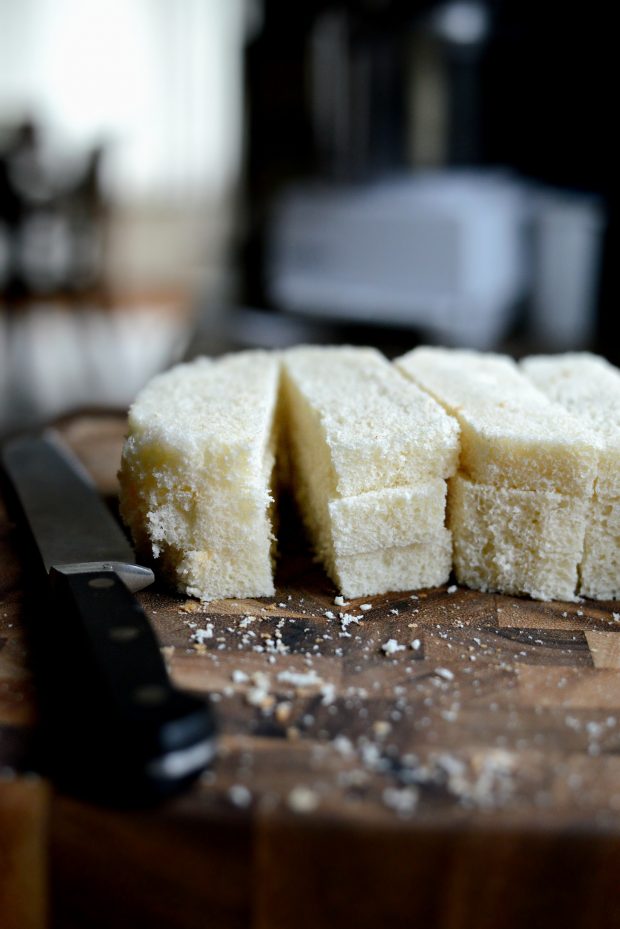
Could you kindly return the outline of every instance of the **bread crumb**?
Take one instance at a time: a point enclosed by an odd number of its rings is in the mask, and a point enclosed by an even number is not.
[[[193,600],[189,600],[182,604],[179,608],[178,613],[191,613],[204,611],[204,605],[197,601]]]
[[[339,735],[334,738],[331,744],[336,751],[344,757],[352,755],[354,751],[353,744],[347,736]]]
[[[317,686],[324,683],[314,670],[306,672],[299,672],[286,670],[279,673],[277,676],[278,681],[291,684],[297,688],[304,688]]]
[[[267,674],[260,672],[255,672],[252,676],[253,687],[246,693],[246,700],[249,705],[260,708],[265,714],[269,714],[275,703],[275,698],[270,692],[270,680]]]
[[[252,798],[250,790],[243,785],[232,785],[228,791],[228,798],[234,806],[241,808],[246,808],[250,805]]]
[[[416,638],[410,644],[411,649],[415,651],[418,651],[421,647],[421,640]]]
[[[309,813],[315,811],[319,805],[319,797],[317,793],[311,789],[305,786],[297,786],[289,792],[287,802],[290,809],[298,813]]]
[[[290,717],[292,709],[292,704],[287,701],[282,701],[277,704],[275,711],[275,717],[278,722],[282,724],[288,721]]]
[[[447,589],[447,594],[452,594],[456,593],[458,589],[457,585],[450,585]]]
[[[231,678],[232,677],[233,682],[238,684],[245,683],[249,680],[249,676],[244,672],[240,670],[236,669],[232,672]]]
[[[374,604],[370,603],[364,603],[359,606],[360,611],[366,612],[372,609]]]
[[[384,720],[377,720],[373,725],[373,730],[375,734],[378,738],[384,738],[390,733],[392,729],[392,725],[388,722]]]
[[[328,682],[323,684],[320,690],[321,695],[322,699],[322,705],[327,706],[333,704],[336,694],[336,689],[333,683]]]
[[[438,676],[447,681],[452,681],[454,678],[454,673],[448,669],[443,667],[438,668],[434,669],[434,674]]]
[[[381,650],[385,655],[390,656],[400,651],[405,651],[405,646],[398,643],[396,639],[391,638],[381,646]]]
[[[401,788],[393,787],[389,787],[384,790],[382,795],[383,803],[388,807],[400,815],[406,816],[411,814],[417,806],[419,794],[416,788],[410,786]]]
[[[276,701],[274,696],[270,694],[266,694],[258,689],[254,689],[248,693],[247,698],[248,703],[261,709],[265,715],[270,715]]]

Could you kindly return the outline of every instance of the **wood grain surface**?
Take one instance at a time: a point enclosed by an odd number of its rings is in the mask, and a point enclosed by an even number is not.
[[[114,812],[46,792],[44,783],[26,774],[36,716],[22,630],[25,567],[16,556],[15,530],[4,509],[0,510],[0,770],[0,821],[2,853],[14,862],[12,871],[0,873],[0,926],[8,887],[12,899],[29,897],[23,875],[34,875],[39,901],[46,897],[45,868],[27,863],[46,852],[51,871],[53,925],[66,929],[115,927],[185,929],[192,927],[421,927],[425,929],[496,929],[529,926],[620,927],[620,603],[543,603],[449,587],[370,598],[338,606],[333,586],[310,557],[293,512],[283,514],[277,596],[268,599],[223,601],[202,605],[157,586],[139,595],[158,633],[172,675],[180,686],[211,696],[220,726],[220,751],[214,767],[188,795],[154,811]],[[82,416],[66,421],[61,428],[114,506],[115,477],[125,423],[119,416]],[[23,929],[38,925],[44,905],[23,920]],[[38,790],[37,803],[26,803],[19,791]]]

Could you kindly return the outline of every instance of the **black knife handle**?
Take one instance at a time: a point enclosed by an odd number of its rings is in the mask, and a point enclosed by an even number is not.
[[[54,662],[45,661],[49,680],[47,709],[53,711],[55,774],[63,781],[70,780],[72,789],[86,785],[103,799],[138,803],[176,792],[198,775],[206,766],[214,752],[215,728],[210,706],[202,700],[179,690],[170,682],[154,631],[137,601],[113,571],[65,573],[60,568],[50,571],[53,617],[48,618],[54,629]]]

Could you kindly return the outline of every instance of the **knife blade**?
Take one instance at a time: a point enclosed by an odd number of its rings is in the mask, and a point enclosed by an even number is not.
[[[65,788],[105,802],[139,804],[177,793],[197,777],[214,757],[215,729],[211,708],[204,700],[179,690],[170,682],[154,631],[133,594],[153,582],[153,571],[136,563],[131,547],[82,466],[52,430],[43,434],[13,439],[2,448],[2,463],[34,541],[49,582],[46,601],[38,606],[30,626],[35,650],[35,672],[42,708],[45,764],[52,776]]]

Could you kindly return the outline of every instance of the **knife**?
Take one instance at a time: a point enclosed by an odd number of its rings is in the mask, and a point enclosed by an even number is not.
[[[215,727],[210,705],[193,695],[180,691],[170,682],[155,634],[133,594],[154,582],[153,571],[136,563],[132,548],[80,463],[51,429],[42,434],[21,437],[4,444],[1,461],[30,530],[49,581],[44,601],[38,603],[29,623],[34,650],[35,676],[41,709],[43,765],[61,787],[105,803],[141,805],[181,791],[203,771],[215,754]]]

